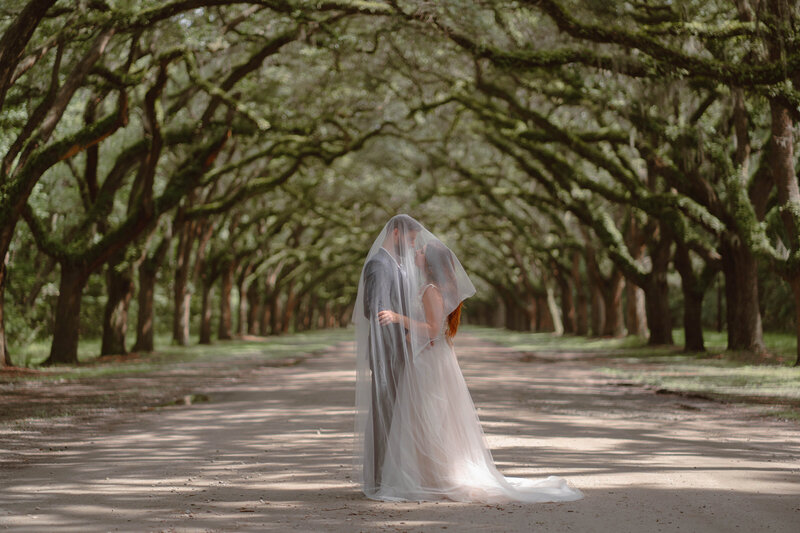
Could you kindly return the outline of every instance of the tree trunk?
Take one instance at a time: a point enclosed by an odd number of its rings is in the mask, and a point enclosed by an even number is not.
[[[152,256],[145,256],[138,267],[139,285],[137,327],[137,339],[132,351],[148,353],[154,351],[154,297],[157,274],[170,248],[171,236],[169,231],[162,239]]]
[[[627,335],[645,337],[647,333],[646,313],[643,290],[634,283],[629,281],[626,285],[626,306],[625,310]],[[632,258],[640,264],[646,252],[647,236],[634,215],[630,213],[626,235],[626,243]]]
[[[132,266],[126,264],[122,270],[118,269],[119,262],[113,260],[107,264],[106,280],[107,284],[107,299],[104,312],[101,355],[126,354],[125,339],[128,326],[128,315],[129,305],[133,295],[134,285]]]
[[[625,278],[619,270],[615,267],[607,284],[606,290],[602,292],[606,318],[603,331],[603,336],[620,337],[624,334],[623,306],[622,297],[625,286]]]
[[[287,292],[286,306],[284,306],[280,333],[285,334],[289,332],[289,328],[291,321],[296,309],[297,301],[295,293],[293,283],[290,283]]]
[[[668,297],[668,286],[666,282],[666,276],[656,275],[651,274],[644,290],[645,294],[645,305],[649,330],[648,345],[668,345],[674,343],[672,332],[672,323],[670,313]]]
[[[723,285],[722,278],[718,275],[715,283],[716,289],[716,328],[717,332],[722,332],[725,321],[723,319],[723,305],[724,301],[723,294]]]
[[[506,316],[508,312],[504,297],[496,293],[493,309],[492,319],[489,325],[493,327],[500,328],[506,327],[507,321],[508,320]]]
[[[173,293],[173,344],[185,346],[189,345],[190,325],[190,317],[191,293],[189,287],[189,281],[191,270],[191,253],[193,248],[195,227],[193,223],[186,223],[180,230],[178,244],[176,250],[176,260]]]
[[[0,366],[12,366],[5,327],[4,316],[5,292],[8,281],[8,274],[9,248],[13,237],[16,224],[16,219],[11,216],[12,221],[5,225],[0,224]]]
[[[302,298],[301,302],[298,306],[295,323],[296,326],[295,331],[306,331],[310,329],[311,325],[311,321],[313,318],[313,303],[310,296],[307,295]]]
[[[580,253],[575,252],[573,256],[571,277],[576,294],[576,325],[575,334],[585,336],[588,332],[588,300],[586,294],[585,285],[581,279],[580,270]]]
[[[253,280],[249,285],[246,292],[247,304],[247,333],[251,335],[257,335],[260,333],[258,329],[259,321],[259,293],[258,293],[256,280]]]
[[[525,329],[522,331],[533,331],[537,333],[541,331],[551,331],[550,321],[550,317],[547,316],[547,308],[545,307],[547,303],[541,294],[538,294],[530,297],[531,306],[529,307],[530,311],[531,319],[525,321],[521,326]]]
[[[228,340],[232,339],[232,320],[231,297],[233,286],[233,277],[236,267],[235,263],[231,262],[222,272],[220,287],[221,288],[220,301],[220,316],[218,332],[218,338],[221,340]]]
[[[77,352],[79,336],[81,296],[89,275],[86,268],[73,263],[63,262],[61,266],[61,273],[58,297],[56,307],[53,335],[50,354],[44,364],[48,365],[57,364],[78,364]]]
[[[794,367],[800,367],[800,279],[795,279],[791,284],[792,291],[794,296],[795,310],[795,317],[796,337],[797,341],[796,346],[796,359],[794,363]]]
[[[633,283],[626,283],[626,309],[627,331],[628,335],[643,337],[647,337],[647,322],[645,304],[644,291]]]
[[[211,336],[212,310],[211,301],[213,293],[214,279],[204,279],[202,290],[202,301],[201,318],[199,344],[211,344]]]
[[[260,304],[260,312],[261,316],[260,329],[261,336],[268,336],[275,331],[271,330],[273,305],[272,304],[272,300],[274,297],[274,291],[268,288],[265,292],[266,293]]]
[[[605,281],[596,259],[595,252],[590,246],[585,247],[585,260],[587,277],[589,286],[591,301],[591,335],[598,337],[604,335],[606,330],[607,313],[615,311],[606,309],[605,302],[605,292],[602,286]]]
[[[703,295],[693,291],[684,289],[683,293],[684,299],[684,326],[685,338],[684,351],[689,352],[705,352],[702,324],[702,311]]]
[[[724,235],[722,241],[722,263],[726,284],[726,300],[728,343],[728,350],[749,351],[762,354],[765,350],[759,304],[757,260],[738,238],[728,235]]]
[[[179,269],[176,275],[173,298],[174,307],[173,324],[173,343],[183,346],[189,345],[190,327],[190,320],[191,294],[188,285],[188,280],[186,274]]]
[[[511,329],[515,331],[524,331],[537,330],[537,312],[535,298],[529,297],[526,305],[521,304],[512,296],[510,296],[509,304],[511,311],[509,318],[511,322]]]
[[[576,335],[585,336],[589,333],[589,310],[588,299],[585,293],[585,291],[579,288],[576,300],[576,329],[575,331]]]
[[[667,274],[670,258],[671,245],[672,241],[662,234],[661,238],[651,247],[651,258],[652,264],[651,271],[648,275],[644,286],[646,315],[649,331],[648,345],[670,345],[674,343],[672,332],[672,323],[669,305],[669,289],[667,279]]]
[[[305,304],[305,298],[299,298],[296,303],[293,324],[293,332],[299,332],[303,330],[303,323],[305,316],[306,311]]]
[[[556,279],[559,289],[561,304],[561,320],[563,332],[567,334],[576,334],[577,330],[577,313],[573,296],[572,288],[567,278],[562,271],[557,270],[556,275]]]
[[[281,302],[280,295],[277,291],[273,290],[269,301],[270,309],[270,335],[278,335],[280,331],[280,321],[279,323],[281,308]]]
[[[769,154],[770,171],[777,190],[779,203],[783,208],[780,212],[782,221],[790,240],[790,248],[792,255],[796,255],[800,246],[800,215],[798,211],[800,207],[800,190],[795,169],[793,119],[787,106],[778,100],[773,98],[770,102],[771,118],[771,142]],[[784,276],[792,288],[796,301],[795,318],[797,326],[797,345],[798,355],[794,366],[800,366],[800,304],[800,274],[795,266]],[[780,57],[781,49],[771,49],[771,57]],[[800,75],[795,74],[795,84],[800,80]],[[773,5],[772,9],[777,10]]]
[[[304,314],[303,326],[305,330],[310,330],[314,328],[314,322],[318,305],[316,293],[306,298],[307,305],[305,307],[306,310]]]
[[[12,365],[8,348],[4,325],[4,295],[7,282],[7,268],[5,262],[6,252],[2,252],[2,256],[0,256],[0,368]]]
[[[237,285],[238,298],[237,315],[237,326],[236,330],[239,337],[244,336],[247,332],[247,323],[248,319],[247,308],[247,290],[245,287],[245,283],[240,281]]]
[[[540,309],[540,296],[527,295],[527,304],[524,308],[520,307],[521,312],[516,313],[516,330],[521,331],[532,331],[537,332],[542,331],[543,326],[542,321],[543,316]]]
[[[702,324],[702,304],[704,297],[704,290],[694,273],[688,249],[679,243],[676,248],[674,263],[681,277],[684,302],[684,314],[683,321],[685,337],[684,350],[688,352],[705,352]]]
[[[591,336],[601,336],[605,326],[605,312],[602,292],[598,286],[593,283],[590,288],[591,294]]]
[[[353,303],[349,304],[350,305],[340,307],[336,313],[337,321],[336,327],[345,327],[349,325],[353,313],[354,305]]]
[[[503,316],[503,320],[505,329],[511,330],[515,330],[514,318],[515,312],[512,301],[511,297],[507,295],[503,295],[503,307],[504,311]]]
[[[320,302],[318,301],[317,307],[315,315],[316,319],[316,323],[312,328],[319,330],[327,328],[327,322],[328,314],[327,312],[329,303],[326,301]]]
[[[330,301],[326,301],[324,307],[322,317],[322,329],[333,328],[333,314],[331,309],[331,305]]]
[[[562,316],[561,311],[558,307],[553,289],[549,286],[546,290],[546,294],[547,310],[548,310],[552,325],[552,331],[559,336],[564,334],[564,326],[560,316]]]
[[[154,351],[154,296],[157,272],[157,266],[153,260],[146,257],[138,267],[139,290],[137,300],[138,304],[137,325],[137,338],[133,350],[135,352],[141,352],[148,353]]]

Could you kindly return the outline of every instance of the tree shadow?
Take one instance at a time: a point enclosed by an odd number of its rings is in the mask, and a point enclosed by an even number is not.
[[[28,531],[159,531],[182,530],[265,531],[445,531],[528,531],[534,529],[561,531],[795,531],[800,512],[794,495],[799,485],[800,436],[781,426],[755,427],[751,420],[715,414],[711,406],[698,400],[698,410],[680,410],[672,398],[637,389],[610,387],[602,377],[570,364],[498,364],[498,355],[465,347],[459,355],[497,465],[507,475],[530,477],[562,475],[585,492],[585,500],[570,503],[525,505],[481,505],[445,501],[389,503],[367,500],[351,479],[354,379],[351,347],[345,346],[297,367],[254,369],[250,382],[233,384],[217,383],[206,391],[212,401],[196,405],[171,407],[107,422],[103,427],[77,427],[51,434],[46,449],[31,450],[22,461],[0,471],[0,525]]]

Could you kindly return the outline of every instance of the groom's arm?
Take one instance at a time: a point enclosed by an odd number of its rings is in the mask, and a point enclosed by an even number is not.
[[[365,318],[372,319],[377,318],[378,311],[388,309],[388,292],[386,268],[380,261],[373,260],[366,263],[364,275],[364,296],[363,305]]]

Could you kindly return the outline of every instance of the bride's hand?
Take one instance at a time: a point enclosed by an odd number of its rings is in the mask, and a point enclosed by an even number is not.
[[[389,310],[379,311],[378,315],[379,323],[382,325],[387,325],[393,323],[398,323],[401,319],[399,314],[395,312]]]

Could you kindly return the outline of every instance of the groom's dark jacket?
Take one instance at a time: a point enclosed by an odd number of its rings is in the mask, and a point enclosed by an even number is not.
[[[365,467],[364,477],[367,484],[377,488],[380,484],[380,471],[385,452],[386,441],[391,423],[398,382],[404,370],[407,354],[406,330],[401,324],[393,323],[381,326],[377,317],[378,311],[389,310],[408,316],[408,312],[405,304],[404,275],[395,259],[382,247],[364,266],[364,313],[370,324],[369,343],[369,363],[372,374],[372,403],[371,423],[365,436],[365,446],[372,446],[373,450],[372,460]]]
[[[406,348],[406,330],[401,324],[394,323],[383,326],[380,325],[377,317],[378,311],[389,310],[407,316],[404,288],[404,275],[396,261],[385,249],[381,248],[365,265],[364,280],[365,287],[363,304],[365,316],[370,322],[370,354],[371,364],[379,361],[372,361],[373,356],[383,359],[377,352],[382,352],[382,356],[389,356],[390,361],[382,361],[393,367],[395,363],[404,364]]]

